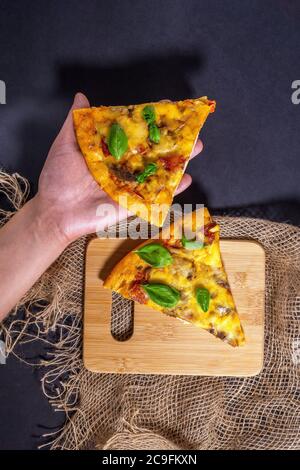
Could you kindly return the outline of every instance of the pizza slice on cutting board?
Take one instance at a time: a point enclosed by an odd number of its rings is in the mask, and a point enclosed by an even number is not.
[[[148,306],[165,314],[170,315],[193,325],[204,329],[232,346],[242,346],[246,340],[235,305],[221,257],[219,242],[219,227],[212,219],[207,209],[205,208],[189,214],[177,220],[172,225],[161,232],[159,239],[146,241],[135,250],[126,255],[114,268],[104,283],[104,287],[112,290],[127,298]]]
[[[127,106],[96,107],[74,110],[73,115],[74,125],[78,143],[91,173],[104,191],[115,201],[143,219],[158,226],[162,226],[197,139],[199,132],[208,116],[215,108],[215,102],[204,97],[175,102],[164,101]]]

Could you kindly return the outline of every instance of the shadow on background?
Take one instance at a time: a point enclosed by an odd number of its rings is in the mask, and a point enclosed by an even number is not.
[[[126,64],[102,67],[92,64],[71,63],[57,66],[57,85],[50,98],[40,100],[37,107],[40,111],[35,115],[31,114],[22,126],[20,136],[23,150],[18,167],[20,173],[29,178],[32,189],[32,194],[36,193],[38,179],[49,149],[63,121],[77,91],[81,91],[86,94],[92,105],[112,105],[137,103],[151,101],[156,101],[166,98],[175,100],[193,96],[193,90],[189,82],[188,78],[193,72],[198,74],[205,65],[205,58],[190,52],[185,54],[177,54],[153,56]],[[242,216],[260,218],[300,225],[300,202],[295,200],[285,200],[281,201],[267,201],[257,205],[222,209],[213,208],[212,213],[219,215]],[[190,188],[176,198],[175,202],[183,204],[204,204],[210,208],[210,203],[199,184],[196,180]]]
[[[198,182],[193,180],[192,184],[185,191],[180,194],[176,196],[175,201],[176,203],[183,204],[190,204],[194,205],[199,204],[204,204],[205,206],[209,206],[209,204],[206,196]],[[187,173],[189,173],[188,167],[187,169]]]
[[[50,98],[38,100],[35,96],[36,112],[33,116],[28,113],[27,117],[21,128],[19,137],[21,141],[22,150],[18,164],[18,171],[30,180],[33,194],[37,191],[38,178],[50,147],[58,131],[64,120],[76,92],[81,91],[89,98],[91,105],[107,105],[134,104],[147,101],[156,101],[167,98],[173,100],[182,99],[193,95],[193,91],[188,81],[188,77],[192,72],[199,73],[204,63],[204,58],[192,53],[174,54],[153,56],[126,64],[108,67],[102,67],[93,64],[89,65],[77,63],[57,65],[57,74],[56,87]]]
[[[219,215],[237,217],[248,217],[264,219],[276,222],[284,222],[299,226],[300,226],[300,201],[292,199],[288,199],[280,201],[268,201],[253,205],[236,207],[222,208],[211,208],[206,195],[197,181],[194,181],[188,189],[175,198],[175,203],[186,204],[192,204],[194,210],[196,208],[196,204],[203,204],[208,207],[213,215]]]
[[[278,222],[288,223],[296,226],[300,226],[300,201],[287,199],[282,201],[271,201],[259,204],[242,207],[235,207],[223,209],[213,209],[212,211],[213,215],[220,215],[236,217],[247,217],[263,219]]]
[[[77,91],[82,91],[87,95],[92,105],[109,105],[134,104],[149,101],[156,101],[167,98],[173,100],[183,99],[191,96],[193,92],[187,78],[193,71],[198,73],[204,65],[204,58],[190,52],[185,54],[171,54],[159,56],[152,56],[127,64],[108,67],[99,67],[95,65],[84,65],[76,63],[58,66],[58,92],[71,99]]]

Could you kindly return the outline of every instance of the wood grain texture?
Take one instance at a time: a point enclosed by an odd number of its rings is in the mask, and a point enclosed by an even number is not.
[[[251,241],[225,240],[220,242],[223,261],[228,275],[229,281],[246,336],[246,346],[234,348],[205,331],[136,303],[134,307],[134,332],[129,340],[122,342],[115,340],[111,334],[111,292],[102,287],[103,281],[113,267],[123,256],[141,242],[129,239],[103,239],[95,238],[88,244],[86,256],[84,315],[84,346],[83,355],[85,368],[95,372],[157,374],[173,374],[251,376],[260,373],[263,362],[264,321],[265,269],[265,253],[260,245]]]

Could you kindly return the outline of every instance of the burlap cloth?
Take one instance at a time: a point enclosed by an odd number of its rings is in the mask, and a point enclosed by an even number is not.
[[[259,375],[251,378],[94,374],[84,369],[81,356],[83,274],[86,238],[80,239],[69,247],[42,277],[20,303],[24,313],[20,319],[13,314],[4,322],[3,331],[8,349],[12,350],[17,340],[30,341],[38,337],[54,346],[48,361],[43,362],[47,367],[42,383],[43,389],[53,406],[66,412],[66,422],[63,428],[49,437],[51,449],[272,449],[300,449],[300,397],[299,380],[300,344],[300,229],[289,225],[244,218],[217,217],[223,237],[258,240],[266,250],[266,303],[264,368]],[[1,172],[0,187],[8,196],[13,207],[12,212],[1,210],[3,224],[23,204],[28,192],[27,183],[17,175],[10,176]]]

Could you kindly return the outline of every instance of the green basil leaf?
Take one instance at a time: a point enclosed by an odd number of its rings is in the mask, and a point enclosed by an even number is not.
[[[181,240],[183,247],[188,250],[194,250],[199,249],[204,247],[204,245],[203,241],[194,239],[193,240],[189,240],[183,235],[182,239]]]
[[[142,113],[142,115],[144,119],[148,125],[155,122],[156,118],[156,116],[155,109],[153,105],[147,105],[143,108]]]
[[[143,183],[148,177],[156,173],[157,169],[157,165],[154,163],[150,163],[145,167],[144,171],[137,175],[136,179],[139,183]]]
[[[209,291],[206,288],[200,287],[196,289],[196,298],[197,302],[204,312],[207,312],[209,308],[210,299],[210,295]]]
[[[135,251],[143,261],[156,268],[163,267],[171,264],[173,261],[172,255],[170,253],[167,249],[158,243],[152,243],[145,245]]]
[[[108,137],[108,147],[111,154],[113,156],[117,159],[115,160],[120,160],[122,156],[126,151],[128,147],[128,139],[122,127],[117,123],[113,123],[110,129]]]
[[[151,141],[155,143],[159,143],[160,139],[160,131],[158,127],[155,123],[151,123],[149,126],[149,137]]]
[[[163,307],[171,308],[176,306],[180,298],[180,292],[176,289],[167,285],[163,284],[142,284],[142,288],[146,291],[152,301],[159,305]]]

